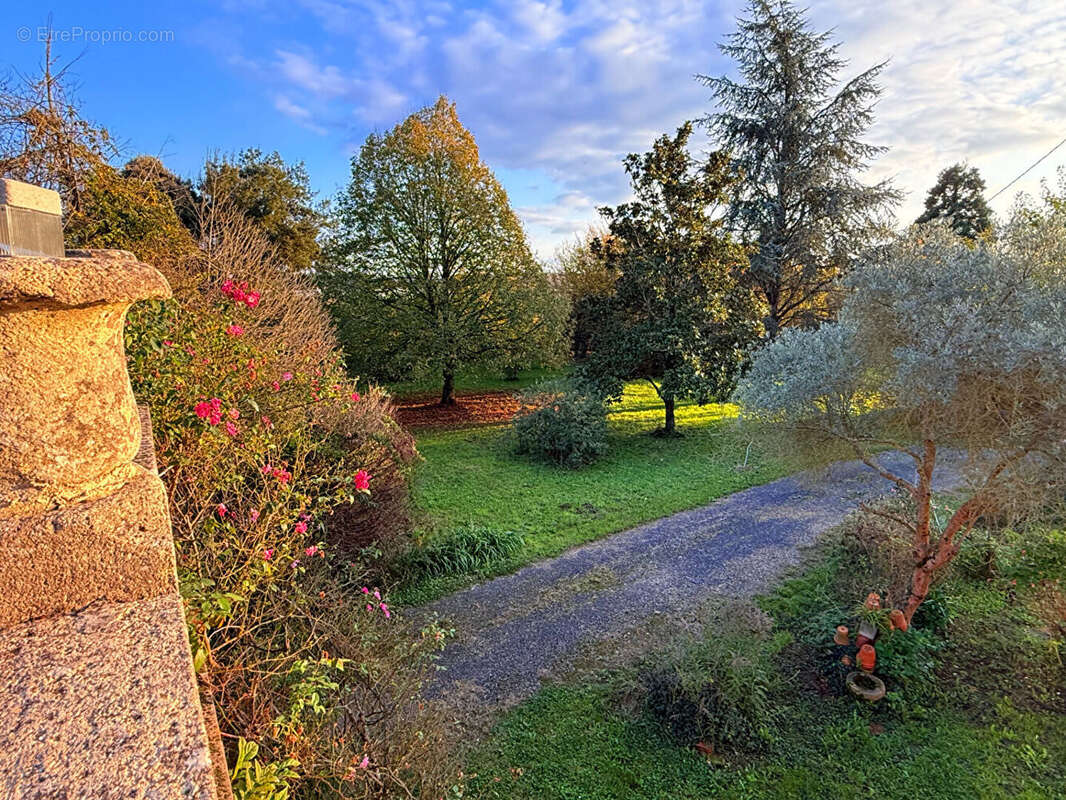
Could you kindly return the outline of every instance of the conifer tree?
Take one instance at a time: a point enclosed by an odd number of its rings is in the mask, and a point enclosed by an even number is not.
[[[720,109],[704,119],[719,147],[729,152],[743,175],[731,199],[730,222],[745,242],[754,245],[749,276],[767,304],[766,330],[771,339],[785,326],[811,326],[834,316],[840,274],[882,229],[882,213],[900,198],[888,181],[866,186],[859,177],[871,160],[886,149],[863,141],[880,91],[877,81],[885,63],[875,65],[840,86],[840,73],[847,67],[829,33],[816,33],[810,26],[803,11],[788,0],[752,0],[748,13],[720,50],[735,61],[740,78],[699,76],[712,91]]]

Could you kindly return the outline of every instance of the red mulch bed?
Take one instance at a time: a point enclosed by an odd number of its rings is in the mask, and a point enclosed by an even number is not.
[[[457,395],[455,404],[450,406],[439,406],[439,397],[420,396],[394,399],[396,420],[409,429],[447,429],[506,423],[511,420],[520,408],[519,398],[516,394],[504,391],[494,391],[481,393]]]

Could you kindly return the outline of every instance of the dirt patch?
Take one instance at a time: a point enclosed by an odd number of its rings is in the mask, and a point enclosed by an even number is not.
[[[410,429],[447,429],[509,423],[521,406],[518,394],[504,391],[494,391],[481,393],[458,395],[454,405],[440,406],[438,397],[424,396],[394,399],[396,421]]]

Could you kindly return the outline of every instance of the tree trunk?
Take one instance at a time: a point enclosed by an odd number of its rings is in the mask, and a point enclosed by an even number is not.
[[[977,495],[966,502],[952,515],[939,539],[934,547],[926,547],[923,552],[923,556],[915,566],[912,576],[910,592],[906,606],[902,611],[909,624],[917,609],[927,597],[934,575],[952,561],[958,554],[960,547],[960,540],[971,531],[979,516],[981,505],[981,497]]]
[[[440,405],[446,406],[455,404],[454,387],[454,367],[450,366],[446,366],[443,370],[443,385],[441,394]]]
[[[671,436],[676,432],[675,413],[675,399],[673,395],[664,396],[665,412],[665,419],[663,431],[664,435]]]

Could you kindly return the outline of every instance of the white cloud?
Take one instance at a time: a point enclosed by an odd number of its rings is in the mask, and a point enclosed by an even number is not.
[[[318,40],[278,48],[273,69],[260,69],[279,110],[291,118],[330,128],[348,146],[362,139],[367,129],[391,124],[443,92],[457,101],[461,117],[477,136],[483,156],[494,168],[542,173],[555,189],[533,203],[524,198],[520,212],[539,251],[548,256],[556,242],[597,219],[596,206],[620,202],[629,192],[620,160],[626,153],[646,150],[656,136],[711,111],[709,92],[694,81],[694,73],[721,74],[733,68],[716,50],[742,10],[739,0],[716,3],[687,0],[497,0],[472,10],[433,0],[299,0],[321,28]],[[892,148],[869,172],[871,182],[890,175],[909,195],[898,216],[906,222],[918,214],[924,194],[940,169],[960,159],[980,168],[992,193],[1066,135],[1066,94],[1059,91],[1066,38],[1066,5],[1059,0],[1010,0],[1001,3],[947,0],[824,0],[811,6],[813,26],[834,29],[851,64],[848,76],[883,59],[892,59],[883,74],[884,91],[869,140]],[[1031,189],[1065,159],[1066,147],[1016,187]],[[1005,210],[1011,199],[1005,194],[994,205]]]
[[[843,52],[857,67],[885,58],[892,59],[883,74],[884,91],[869,138],[892,148],[871,170],[871,177],[891,176],[909,194],[898,215],[906,223],[919,214],[925,194],[942,168],[963,160],[979,168],[988,185],[990,197],[1066,135],[1066,98],[1059,89],[1066,37],[1066,5],[1056,0],[1040,2],[953,2],[936,5],[918,0],[895,0],[890,4],[868,0],[840,1],[815,7],[814,21],[821,27],[836,25]],[[1017,189],[1033,189],[1066,159],[1052,157],[994,202],[995,210],[1007,210]]]

